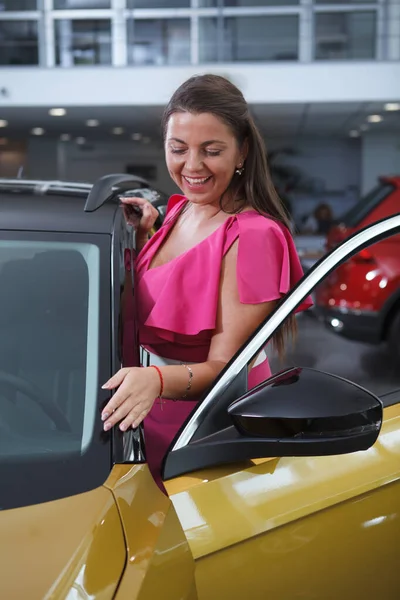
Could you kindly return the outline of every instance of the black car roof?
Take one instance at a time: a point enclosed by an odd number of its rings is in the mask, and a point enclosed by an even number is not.
[[[54,231],[84,233],[112,233],[115,214],[118,208],[118,194],[131,190],[150,188],[149,184],[143,179],[130,175],[116,175],[103,177],[93,185],[89,184],[57,181],[20,180],[0,179],[0,230],[10,230],[43,231],[50,232]]]

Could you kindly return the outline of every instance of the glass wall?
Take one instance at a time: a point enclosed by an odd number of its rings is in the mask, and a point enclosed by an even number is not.
[[[38,65],[38,22],[33,20],[0,20],[0,65],[15,66]]]
[[[199,28],[199,35],[200,39],[199,48],[200,62],[249,62],[287,60],[298,60],[298,17],[294,15],[284,16],[277,16],[246,17],[228,17],[220,21],[214,18],[206,18],[200,19]]]
[[[34,11],[38,8],[37,4],[38,0],[0,0],[0,11],[12,11],[16,12],[23,11]]]
[[[376,15],[373,11],[363,12],[348,12],[322,13],[316,15],[315,32],[315,58],[318,60],[322,59],[329,60],[352,60],[373,59],[376,54]]]
[[[0,65],[39,65],[49,67],[76,67],[88,65],[144,65],[148,66],[243,62],[370,60],[400,60],[400,38],[398,42],[399,52],[393,57],[394,38],[388,38],[389,25],[385,3],[397,0],[118,0],[118,4],[110,0],[13,0],[0,0]]]
[[[107,65],[111,64],[111,22],[107,20],[58,20],[56,23],[55,41],[56,49],[56,64],[65,67],[70,67],[78,65]]]
[[[62,10],[75,9],[96,9],[111,8],[111,0],[53,0],[54,4],[54,9]]]
[[[128,63],[140,65],[167,65],[190,64],[190,19],[137,19],[128,21],[128,36],[127,40],[128,50]]]
[[[127,0],[127,7],[133,9],[137,9],[142,8],[146,9],[165,8],[189,8],[191,5],[191,0]]]

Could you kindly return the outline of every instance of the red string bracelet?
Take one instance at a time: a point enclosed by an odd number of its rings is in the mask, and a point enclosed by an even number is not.
[[[159,367],[155,366],[156,365],[151,365],[150,368],[154,368],[157,372],[159,376],[160,382],[160,388],[159,397],[161,398],[163,393],[164,387],[164,382],[162,373]]]

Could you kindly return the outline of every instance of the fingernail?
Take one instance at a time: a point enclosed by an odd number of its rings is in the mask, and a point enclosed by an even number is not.
[[[138,425],[139,424],[133,423],[132,425],[132,429],[135,429]]]
[[[128,426],[124,423],[123,422],[120,426],[120,430],[123,431],[125,431],[127,427]]]
[[[104,431],[108,431],[112,426],[111,423],[105,423],[104,426]]]
[[[109,417],[109,413],[105,412],[107,413],[103,413],[101,416],[101,419],[104,421],[105,420]]]
[[[102,389],[108,389],[109,385],[110,384],[106,383],[102,385],[101,388]]]

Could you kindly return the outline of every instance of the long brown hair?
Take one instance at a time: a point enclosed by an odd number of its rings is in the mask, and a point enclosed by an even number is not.
[[[248,105],[241,91],[227,79],[221,76],[209,74],[192,77],[182,84],[174,93],[164,111],[162,122],[163,136],[165,140],[168,122],[172,114],[179,112],[189,112],[193,114],[210,113],[228,126],[234,135],[241,150],[247,145],[247,154],[242,174],[233,173],[231,182],[228,189],[230,197],[234,200],[235,212],[239,212],[249,205],[261,214],[280,222],[289,228],[290,224],[286,212],[273,184],[267,163],[266,151],[264,143],[252,116]],[[274,345],[281,358],[284,354],[285,340],[289,335],[293,336],[296,332],[296,320],[292,315],[274,335]]]

